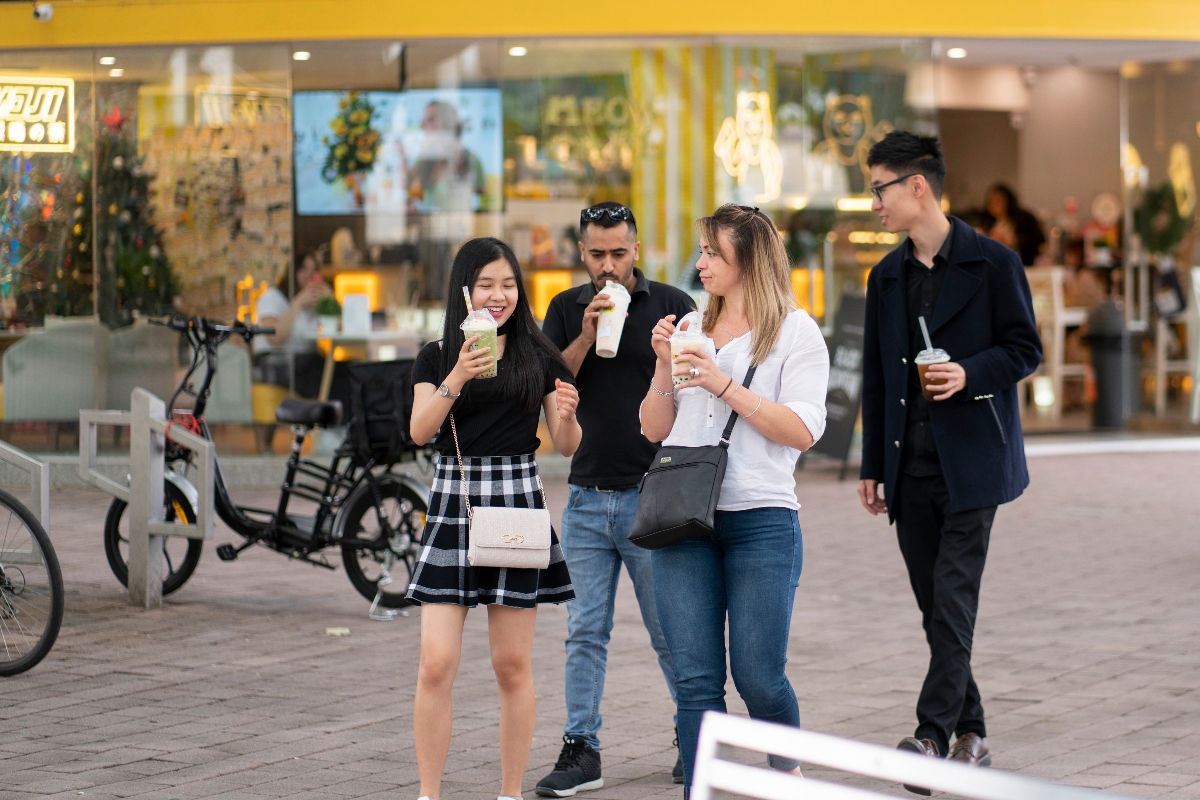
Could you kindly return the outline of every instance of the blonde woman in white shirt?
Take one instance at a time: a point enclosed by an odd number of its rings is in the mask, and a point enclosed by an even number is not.
[[[794,472],[797,458],[824,433],[829,357],[819,326],[794,301],[784,244],[768,215],[755,208],[726,204],[698,222],[700,245],[699,278],[711,297],[703,317],[703,333],[715,342],[716,356],[709,355],[702,344],[686,346],[673,362],[669,339],[675,328],[675,317],[664,317],[653,329],[652,342],[657,358],[654,377],[641,406],[642,429],[647,438],[667,445],[690,446],[717,444],[731,410],[737,413],[712,539],[690,539],[652,553],[657,610],[676,671],[679,737],[688,797],[700,720],[706,710],[725,711],[726,636],[728,632],[729,671],[751,717],[799,726],[798,702],[785,671],[792,606],[803,560]],[[797,761],[771,756],[771,766],[784,771],[798,770]],[[758,365],[749,388],[741,385],[751,364]],[[672,389],[674,377],[684,380]]]

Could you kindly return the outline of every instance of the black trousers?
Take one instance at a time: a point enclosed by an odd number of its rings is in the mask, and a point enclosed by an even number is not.
[[[916,737],[932,739],[943,756],[947,755],[950,737],[971,732],[986,736],[983,707],[970,663],[981,582],[996,506],[956,513],[949,512],[949,494],[942,475],[916,477],[903,474],[899,482],[895,516],[899,545],[922,617],[922,623],[930,652],[929,665],[918,700]]]

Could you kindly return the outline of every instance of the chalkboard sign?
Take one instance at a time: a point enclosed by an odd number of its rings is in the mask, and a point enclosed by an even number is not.
[[[843,460],[839,479],[844,479],[847,469],[850,445],[857,423],[861,401],[863,330],[865,315],[865,298],[856,294],[847,294],[842,296],[830,349],[831,362],[826,402],[827,414],[826,427],[822,437],[811,450]]]

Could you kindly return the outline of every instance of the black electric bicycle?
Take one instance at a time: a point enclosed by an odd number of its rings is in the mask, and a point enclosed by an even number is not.
[[[60,566],[49,538],[42,525],[26,506],[7,492],[0,490],[0,676],[10,676],[26,671],[41,661],[53,646],[61,626],[64,607],[64,590]]]
[[[334,569],[324,550],[338,548],[345,571],[356,590],[376,607],[395,609],[410,604],[405,595],[419,549],[427,511],[428,487],[408,473],[395,470],[400,463],[428,460],[433,450],[412,445],[407,435],[407,419],[411,404],[410,361],[357,363],[350,368],[354,407],[346,438],[326,465],[300,456],[306,439],[312,428],[336,426],[342,421],[341,403],[292,399],[282,400],[276,411],[276,421],[291,425],[292,447],[275,509],[263,509],[237,505],[232,499],[218,460],[215,466],[215,509],[220,520],[246,541],[238,546],[223,544],[216,549],[219,558],[230,562],[254,544],[319,567]],[[190,411],[172,410],[173,420],[212,440],[204,414],[216,371],[218,346],[234,335],[248,341],[271,330],[238,322],[229,325],[201,318],[174,317],[161,322],[184,335],[192,351],[192,363],[167,405],[172,409],[184,393],[195,398]],[[187,476],[194,455],[187,449],[167,441],[164,487],[164,521],[195,522],[198,492]],[[194,572],[202,552],[202,540],[164,536],[162,591],[165,596],[181,587]],[[104,529],[105,552],[112,571],[124,585],[128,580],[128,525],[125,500],[115,499],[108,509]],[[299,515],[288,507],[293,496],[317,503],[313,515]],[[207,368],[198,390],[191,383],[202,362]]]

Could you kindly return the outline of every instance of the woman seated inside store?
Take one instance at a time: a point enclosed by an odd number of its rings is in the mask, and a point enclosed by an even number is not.
[[[301,397],[316,398],[319,394],[325,358],[317,347],[318,319],[314,307],[320,298],[332,294],[332,288],[323,280],[317,255],[311,252],[297,255],[291,276],[286,275],[261,295],[256,304],[257,325],[275,330],[273,334],[256,337],[253,341],[253,376],[255,381],[287,387]],[[329,399],[340,399],[339,385],[344,385],[336,370]]]

